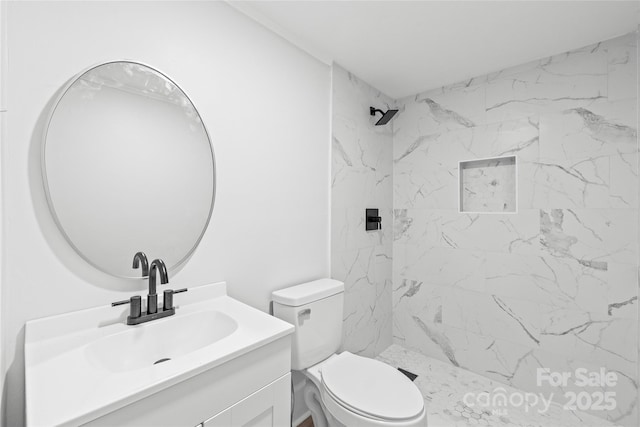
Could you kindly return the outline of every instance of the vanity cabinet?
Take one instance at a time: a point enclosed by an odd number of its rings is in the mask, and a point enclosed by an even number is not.
[[[291,379],[289,373],[227,409],[207,420],[200,426],[205,427],[252,427],[256,426],[267,427],[285,426],[289,424],[291,415],[290,410],[290,395]]]
[[[151,395],[84,424],[91,427],[147,427],[188,427],[285,426],[290,424],[291,397],[290,360],[290,336],[285,336],[183,381],[179,382]]]

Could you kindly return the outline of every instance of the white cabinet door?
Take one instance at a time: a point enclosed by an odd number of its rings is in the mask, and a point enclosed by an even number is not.
[[[199,426],[214,427],[227,427],[231,426],[232,422],[232,414],[231,409],[233,408],[228,408],[228,409],[218,414],[201,424]]]
[[[270,384],[266,386],[224,411],[218,414],[204,422],[204,427],[282,427],[290,425],[291,394],[291,383],[290,374],[286,374]]]

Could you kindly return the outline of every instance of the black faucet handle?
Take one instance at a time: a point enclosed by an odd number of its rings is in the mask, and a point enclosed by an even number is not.
[[[136,318],[141,316],[141,296],[133,296],[128,300],[124,300],[111,303],[112,307],[121,305],[130,304],[130,318]]]
[[[147,277],[149,274],[149,266],[148,259],[145,253],[140,251],[135,254],[133,259],[132,268],[136,269],[140,267],[142,268],[142,277]]]
[[[187,292],[188,288],[183,288],[181,289],[175,290],[169,289],[164,291],[163,294],[163,310],[170,310],[174,308],[173,303],[173,295],[179,293]]]

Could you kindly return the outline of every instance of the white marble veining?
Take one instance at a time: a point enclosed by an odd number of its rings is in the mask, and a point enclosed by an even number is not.
[[[425,208],[458,209],[458,190],[457,185],[458,163],[465,160],[516,155],[519,162],[530,162],[538,158],[539,147],[537,118],[531,118],[498,124],[482,125],[466,129],[460,129],[441,133],[424,130],[424,135],[413,136],[415,124],[409,121],[415,118],[400,115],[395,125],[393,177],[394,187],[394,208]],[[407,132],[402,130],[405,124],[411,129]]]
[[[537,391],[535,372],[540,366],[559,371],[607,369],[619,375],[618,384],[603,390],[616,392],[617,407],[607,411],[592,411],[602,426],[605,420],[627,426],[638,426],[638,168],[636,34],[632,34],[397,101],[401,112],[394,121],[393,156],[393,241],[392,330],[394,343],[419,351],[425,355],[524,390]],[[458,162],[465,160],[517,155],[518,206],[515,214],[458,213]],[[509,425],[554,425],[524,418]],[[569,417],[564,425],[581,424]],[[451,426],[460,419],[445,418]]]
[[[491,122],[499,122],[538,114],[554,110],[587,106],[596,101],[606,98],[608,78],[607,67],[608,57],[606,48],[599,43],[587,47],[508,69],[490,76],[486,88],[486,110],[487,120]]]
[[[636,145],[637,131],[635,127],[636,117],[636,103],[634,99],[627,99],[619,101],[602,101],[591,105],[587,108],[577,107],[543,115],[540,118],[540,139],[545,141],[540,150],[540,160],[574,159],[578,160],[601,156],[613,156],[623,153],[635,153],[637,149]]]
[[[332,277],[345,282],[345,301],[343,331],[343,349],[366,356],[374,356],[391,343],[391,290],[393,217],[392,212],[392,173],[393,137],[391,125],[374,126],[375,120],[369,113],[370,106],[385,110],[393,105],[393,101],[335,64],[333,70],[332,170],[331,236],[332,264]],[[382,221],[382,229],[377,231],[365,231],[365,208],[378,208]]]
[[[628,37],[621,40],[617,39],[604,43],[608,53],[608,99],[612,100],[633,98],[637,88],[638,81],[635,66],[638,62],[637,40],[632,37]]]
[[[424,397],[427,414],[428,424],[435,427],[498,426],[555,427],[578,427],[589,426],[598,427],[611,426],[615,424],[589,414],[575,410],[565,410],[560,404],[552,403],[547,406],[540,400],[537,405],[526,406],[520,404],[518,399],[514,398],[505,405],[499,400],[495,400],[495,405],[479,406],[473,397],[488,393],[491,397],[499,395],[519,397],[524,395],[524,391],[501,383],[393,344],[376,358],[394,367],[400,367],[418,375],[414,381]],[[541,392],[547,400],[550,392]]]

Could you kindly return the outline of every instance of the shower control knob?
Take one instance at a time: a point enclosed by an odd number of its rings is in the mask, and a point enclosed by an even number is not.
[[[365,214],[365,231],[377,230],[381,230],[381,225],[382,219],[379,215],[379,209],[366,209]]]

